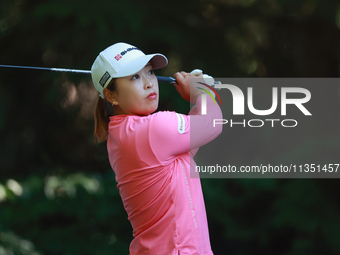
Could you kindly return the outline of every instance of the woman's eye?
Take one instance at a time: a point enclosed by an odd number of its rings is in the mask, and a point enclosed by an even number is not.
[[[153,75],[154,73],[154,69],[151,69],[149,72],[150,75]]]
[[[139,75],[137,74],[133,76],[132,75],[132,79],[138,79],[139,77]]]

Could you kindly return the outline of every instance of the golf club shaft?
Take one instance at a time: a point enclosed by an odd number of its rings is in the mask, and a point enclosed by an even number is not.
[[[25,69],[42,70],[50,71],[67,72],[82,73],[86,73],[90,74],[91,72],[92,71],[85,70],[73,69],[55,68],[49,68],[39,67],[23,66],[5,65],[0,65],[0,67],[15,68]]]
[[[38,70],[52,71],[63,72],[81,73],[85,73],[89,74],[92,72],[88,70],[71,69],[57,68],[33,67],[29,66],[23,66],[5,65],[0,65],[0,67],[11,68],[27,69]],[[157,76],[158,81],[164,83],[168,83],[172,84],[176,83],[176,79],[172,77]]]

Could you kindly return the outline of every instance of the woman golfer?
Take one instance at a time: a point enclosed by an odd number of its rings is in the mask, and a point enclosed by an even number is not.
[[[95,139],[99,142],[107,140],[107,146],[110,163],[116,175],[117,186],[130,222],[132,226],[134,238],[130,245],[130,255],[209,255],[213,254],[211,250],[205,207],[199,178],[190,178],[190,166],[195,169],[193,157],[198,148],[212,140],[220,134],[221,128],[213,126],[213,119],[222,119],[221,111],[219,107],[210,96],[206,96],[206,103],[207,115],[201,115],[202,99],[202,90],[190,85],[190,81],[194,77],[199,77],[203,82],[202,75],[196,76],[183,72],[175,73],[176,82],[175,87],[183,98],[196,104],[188,115],[167,111],[154,113],[158,106],[159,95],[158,82],[153,70],[167,66],[167,58],[161,54],[154,54],[146,55],[136,47],[125,43],[117,43],[102,51],[96,59],[91,70],[93,82],[100,95],[95,109]]]

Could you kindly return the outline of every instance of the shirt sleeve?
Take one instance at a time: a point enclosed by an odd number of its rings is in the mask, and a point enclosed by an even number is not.
[[[202,96],[196,100],[196,106],[191,110],[190,115],[186,115],[173,112],[160,112],[153,114],[150,120],[149,132],[150,144],[152,151],[160,161],[166,161],[176,155],[182,154],[208,143],[217,137],[222,131],[222,125],[213,126],[214,119],[222,119],[222,113],[220,107],[215,103],[213,99],[207,96],[207,115],[201,115],[202,100]]]

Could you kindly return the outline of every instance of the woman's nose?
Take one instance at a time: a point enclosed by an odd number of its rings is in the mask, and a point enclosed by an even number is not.
[[[145,77],[143,78],[144,82],[144,87],[147,89],[152,88],[154,86],[152,81],[149,77]]]

